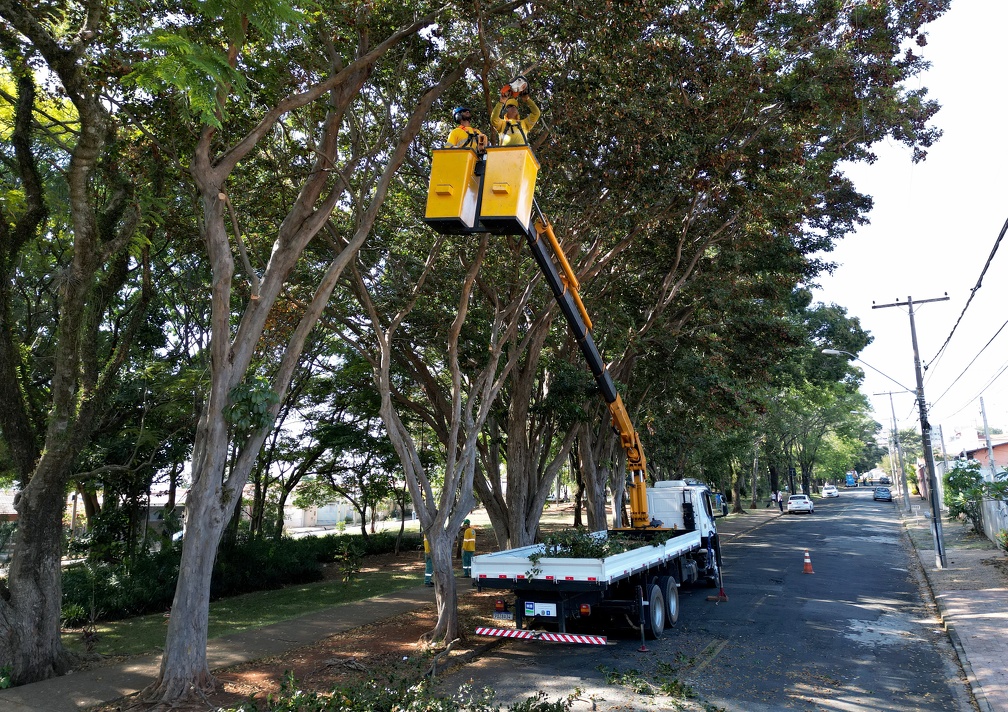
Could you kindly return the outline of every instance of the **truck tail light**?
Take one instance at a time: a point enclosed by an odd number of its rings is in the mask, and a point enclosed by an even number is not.
[[[494,610],[497,612],[503,612],[507,611],[507,606],[506,602],[502,599],[496,599],[494,606]]]
[[[584,617],[590,616],[591,612],[591,606],[588,604],[580,604],[580,615]]]

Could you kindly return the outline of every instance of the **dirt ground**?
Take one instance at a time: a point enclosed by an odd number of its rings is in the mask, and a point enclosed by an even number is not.
[[[311,645],[289,651],[281,656],[253,661],[229,668],[213,671],[219,686],[202,703],[176,708],[188,712],[212,710],[234,706],[253,698],[262,709],[268,695],[278,693],[284,681],[293,676],[301,690],[325,692],[336,686],[356,683],[364,680],[408,676],[418,679],[430,671],[435,652],[427,649],[420,638],[434,627],[437,617],[434,605],[331,636]],[[476,626],[492,624],[493,593],[467,592],[468,579],[459,579],[459,610],[461,630],[471,632]],[[424,563],[412,557],[367,557],[361,572],[393,568],[414,573],[420,581]],[[448,654],[437,659],[437,673],[470,654],[477,646],[486,644],[470,635],[452,647]],[[94,709],[93,712],[112,712],[143,710],[134,695]],[[326,571],[329,576],[339,575],[333,568]]]

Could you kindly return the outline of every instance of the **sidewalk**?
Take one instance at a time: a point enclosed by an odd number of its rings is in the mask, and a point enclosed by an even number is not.
[[[210,640],[207,649],[208,666],[213,670],[263,658],[275,656],[292,649],[312,644],[328,636],[415,609],[434,602],[433,589],[421,586],[330,608],[308,615],[268,626]],[[0,712],[71,712],[111,701],[138,691],[155,680],[159,672],[160,654],[133,658],[119,664],[96,668],[11,689],[0,690]]]
[[[981,712],[1008,712],[1008,556],[985,537],[974,534],[968,526],[958,522],[942,521],[943,537],[947,566],[943,570],[936,566],[935,550],[930,518],[922,516],[904,518],[907,535],[918,557],[941,618],[948,632]]]

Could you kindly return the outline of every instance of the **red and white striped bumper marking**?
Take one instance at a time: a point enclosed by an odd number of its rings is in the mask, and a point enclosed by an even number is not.
[[[483,636],[545,641],[594,645],[607,645],[607,636],[581,635],[510,629],[503,629],[483,627],[476,627],[475,633]]]

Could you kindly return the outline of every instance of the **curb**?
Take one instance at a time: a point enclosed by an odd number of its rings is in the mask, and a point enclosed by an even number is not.
[[[969,684],[971,696],[981,712],[995,712],[985,695],[977,677],[973,670],[955,626],[948,618],[944,603],[936,596],[932,582],[926,566],[914,539],[908,531],[907,520],[903,512],[897,508],[903,526],[901,530],[914,552],[920,564],[926,586],[940,619],[956,653],[957,658]]]
[[[783,513],[778,513],[768,517],[762,521],[747,528],[725,536],[725,540],[730,540],[740,536],[744,536],[773,521],[783,516]]]

